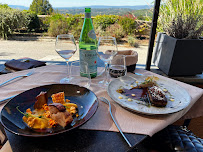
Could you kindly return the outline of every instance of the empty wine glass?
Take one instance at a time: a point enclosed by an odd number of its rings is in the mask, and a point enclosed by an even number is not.
[[[60,80],[60,83],[69,83],[70,78],[69,77],[69,70],[70,72],[69,64],[69,60],[75,53],[77,49],[77,48],[74,37],[73,35],[65,34],[60,34],[62,35],[57,35],[55,46],[55,50],[60,56],[66,60],[68,68],[66,69],[68,69],[68,73],[67,77],[64,78]]]
[[[70,78],[69,82],[70,84],[74,84],[88,88],[90,87],[91,81],[90,70],[89,72],[88,64],[87,62],[79,61],[73,61],[71,62],[70,73]],[[81,68],[85,74],[85,77],[80,75],[82,75]]]
[[[106,37],[99,37],[97,53],[99,57],[103,62],[104,60],[105,66],[105,79],[99,82],[101,84],[105,87],[107,86],[109,82],[108,77],[108,66],[109,60],[110,62],[117,53],[117,45],[116,38],[114,37],[108,36],[104,36]]]

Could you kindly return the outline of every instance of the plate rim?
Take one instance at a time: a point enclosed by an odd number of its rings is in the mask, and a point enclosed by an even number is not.
[[[96,95],[93,91],[85,87],[73,84],[66,84],[54,83],[52,84],[42,85],[35,87],[29,89],[24,91],[17,95],[6,103],[3,107],[0,114],[0,121],[3,127],[4,128],[8,131],[16,135],[27,137],[35,137],[33,138],[40,137],[45,137],[57,135],[67,132],[68,132],[77,128],[80,127],[86,123],[93,117],[97,110],[99,105],[98,97]],[[23,93],[29,91],[33,89],[36,89],[42,87],[48,86],[52,86],[53,85],[68,85],[77,86],[81,88],[85,88],[94,94],[96,98],[94,103],[92,104],[96,104],[96,107],[94,112],[90,115],[89,119],[85,120],[84,122],[79,125],[75,126],[77,127],[72,127],[66,130],[64,130],[54,133],[42,134],[36,135],[32,135],[20,133],[16,133],[16,132],[8,128],[7,127],[3,122],[2,119],[2,112],[3,110],[6,106],[10,102],[15,98],[22,94]]]
[[[109,89],[110,91],[109,86],[113,84],[111,83],[114,83],[114,81],[118,81],[121,77],[120,77],[118,78],[117,78],[111,81],[108,86],[107,90],[108,94],[113,101],[117,103],[117,104],[125,109],[130,110],[128,111],[135,112],[141,114],[147,115],[151,116],[149,115],[167,115],[176,113],[181,111],[188,107],[191,101],[191,97],[187,90],[179,85],[173,82],[171,82],[175,84],[179,87],[183,89],[184,89],[185,93],[186,91],[189,98],[189,101],[185,106],[184,108],[178,110],[165,113],[153,113],[145,112],[133,109],[129,107],[122,104],[121,103],[121,102],[116,100],[119,100],[115,98],[114,100],[114,95],[112,98],[112,94],[111,96]],[[142,77],[155,76],[153,75],[144,75],[140,76],[136,75],[131,75],[131,77]],[[123,76],[125,77],[129,77],[129,75],[125,75],[127,76]],[[162,80],[164,79],[157,77]]]

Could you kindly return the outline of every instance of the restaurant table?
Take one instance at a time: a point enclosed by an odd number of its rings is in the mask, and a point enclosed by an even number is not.
[[[160,128],[155,126],[155,130],[150,131],[152,132],[147,132],[147,129],[154,126],[150,126],[145,130],[139,131],[142,133],[124,133],[129,140],[133,147],[129,148],[127,144],[113,124],[110,128],[106,130],[98,129],[100,130],[93,129],[95,127],[87,124],[93,122],[98,114],[96,113],[93,119],[89,121],[84,125],[79,128],[74,130],[70,132],[66,132],[66,133],[53,136],[35,138],[19,136],[6,131],[6,134],[9,141],[11,147],[14,152],[31,151],[128,151],[130,150],[135,151],[136,145],[148,137],[153,135],[155,133],[166,127],[168,123],[170,124],[181,118],[185,119],[190,118],[201,116],[203,115],[203,112],[196,107],[203,107],[203,99],[202,95],[203,93],[202,89],[197,88],[174,80],[170,80],[176,82],[182,86],[188,91],[191,96],[193,100],[193,105],[187,108],[187,110],[178,112],[179,113],[173,114],[175,118],[168,116],[166,117],[168,122],[167,123],[163,120],[166,118],[157,118],[151,120],[151,125],[152,124],[160,123],[161,124]],[[147,116],[129,112],[127,112],[118,106],[118,110],[122,110],[130,115],[134,115],[138,117],[138,122],[142,125],[139,119],[144,120],[150,120]],[[45,71],[50,68],[59,69],[64,69],[64,65],[59,65],[56,67],[49,65],[49,66],[37,68],[35,69],[38,70],[41,68],[41,71],[47,72],[49,71]],[[141,69],[136,69],[135,73],[140,73],[148,75],[157,75],[151,72]],[[119,126],[123,125],[127,128],[120,127],[126,132],[124,129],[130,128],[134,131],[132,126],[127,126],[120,121],[117,122],[121,125]],[[141,126],[138,129],[148,127],[146,126]],[[129,123],[136,125],[135,121]],[[10,146],[6,143],[7,148]],[[118,116],[116,120],[119,120]],[[55,74],[58,72],[56,70]],[[188,113],[185,115],[186,111]],[[86,128],[90,127],[90,129]],[[1,148],[4,149],[5,147]],[[107,115],[104,116],[107,117]]]

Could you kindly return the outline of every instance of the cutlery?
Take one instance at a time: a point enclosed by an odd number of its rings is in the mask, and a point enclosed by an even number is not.
[[[144,75],[139,73],[135,73],[133,74],[142,76]]]
[[[5,103],[9,101],[17,95],[13,95],[15,96],[11,96],[5,99],[1,100],[0,99],[0,104],[1,104]]]
[[[120,128],[117,123],[112,114],[111,109],[111,105],[109,101],[105,98],[104,97],[100,97],[100,100],[105,103],[109,105],[109,110],[111,117],[119,131],[129,146],[129,147],[133,147],[132,146],[128,140],[125,136]]]
[[[35,72],[33,70],[28,73],[24,75],[17,76],[13,78],[8,80],[5,82],[1,84],[0,85],[1,86],[2,86],[11,81],[21,77],[27,77],[33,74]]]

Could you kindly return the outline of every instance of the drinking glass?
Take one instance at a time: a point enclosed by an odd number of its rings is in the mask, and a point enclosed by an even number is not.
[[[88,63],[87,62],[79,61],[73,61],[71,62],[70,73],[69,82],[70,84],[74,84],[88,88],[90,86],[91,82],[91,78],[88,66]],[[84,74],[85,72],[85,77],[83,76],[82,78],[81,73],[81,69],[83,69]]]
[[[111,77],[116,78],[123,76],[125,76],[127,72],[126,62],[125,60],[126,56],[124,55],[116,55],[110,62],[109,69],[109,73]]]
[[[105,79],[99,82],[101,84],[105,87],[107,86],[109,82],[108,77],[108,66],[109,60],[110,62],[117,53],[118,49],[117,50],[117,45],[116,38],[114,37],[108,36],[104,36],[106,37],[99,37],[97,53],[99,57],[103,62],[104,60],[105,66]]]
[[[77,48],[74,37],[73,35],[65,34],[60,34],[62,35],[57,35],[55,46],[55,50],[60,56],[66,60],[68,68],[67,67],[68,71],[67,77],[64,78],[60,80],[60,83],[69,83],[69,69],[70,71],[69,64],[69,60],[75,53],[77,49]]]

